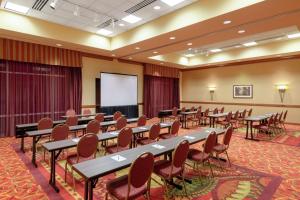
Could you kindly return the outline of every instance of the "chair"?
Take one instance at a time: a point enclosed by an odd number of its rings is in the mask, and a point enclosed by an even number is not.
[[[213,114],[218,114],[218,108],[216,108],[213,110]]]
[[[224,127],[224,128],[228,127],[231,123],[232,116],[232,112],[229,112],[225,119],[221,121],[217,121],[216,124],[218,124]]]
[[[252,114],[252,108],[251,108],[248,113],[248,117],[250,117]]]
[[[68,116],[65,123],[66,124],[69,126],[74,126],[78,125],[78,117],[76,116]]]
[[[202,114],[202,113],[201,109],[198,109],[196,114],[189,120],[192,121],[192,126],[193,126],[195,122],[197,125],[197,122],[200,127],[200,122]]]
[[[90,115],[92,113],[90,109],[84,109],[82,114],[85,115]]]
[[[204,113],[202,117],[200,119],[201,123],[205,125],[208,124],[206,122],[208,121],[206,120],[210,118],[208,117],[209,113],[209,109],[207,108]]]
[[[272,115],[269,119],[266,124],[254,125],[253,126],[254,129],[257,129],[257,132],[263,132],[267,134],[270,134],[270,138],[273,133],[274,135],[274,131],[272,126],[274,122],[274,115]]]
[[[51,129],[53,126],[53,120],[50,118],[46,118],[48,117],[44,118],[43,118],[39,120],[38,125],[38,130]]]
[[[137,127],[141,127],[146,125],[147,121],[147,117],[145,115],[141,115],[143,116],[140,116],[137,122]]]
[[[195,107],[193,105],[190,109],[190,111],[195,111]]]
[[[223,106],[220,111],[220,113],[224,113],[225,108]]]
[[[184,193],[185,191],[186,196],[188,196],[187,192],[184,178],[185,176],[184,171],[185,173],[185,162],[187,158],[189,150],[189,142],[186,140],[182,140],[177,146],[173,152],[172,159],[173,160],[160,160],[155,162],[153,172],[163,180],[165,193],[168,194],[168,182],[172,182],[174,177],[175,178],[180,178],[183,183]],[[159,184],[161,184],[154,179],[153,180]]]
[[[167,117],[171,120],[175,120],[179,119],[178,115],[178,111],[177,107],[174,107],[172,110],[172,115]]]
[[[202,110],[202,106],[200,106],[196,109],[198,110]]]
[[[73,171],[73,165],[78,163],[81,162],[86,161],[91,159],[96,158],[96,154],[98,145],[98,137],[93,133],[88,133],[79,139],[77,146],[77,152],[69,155],[67,157],[65,165],[65,183],[66,181],[68,169],[68,165],[72,166],[71,167],[71,174],[73,178],[73,189],[75,192],[75,183]]]
[[[149,137],[138,138],[137,141],[138,144],[143,145],[149,144],[154,142],[158,141],[161,128],[159,123],[157,123],[152,125],[149,131]]]
[[[113,116],[113,120],[115,121],[119,119],[121,116],[122,118],[122,113],[120,111],[116,111]]]
[[[66,116],[75,116],[76,114],[75,110],[71,109],[68,109],[66,112]]]
[[[283,128],[286,133],[286,129],[285,124],[288,111],[287,109],[284,113],[282,120],[281,119],[280,124]]]
[[[116,122],[115,126],[115,130],[120,130],[125,127],[126,127],[127,123],[127,119],[124,117],[119,117],[117,121]]]
[[[240,117],[239,115],[238,119],[237,117],[238,123],[243,125],[246,117],[247,111],[248,110],[244,109],[241,115]]]
[[[181,124],[180,124],[179,120],[175,120],[172,124],[171,129],[169,133],[164,133],[159,136],[162,139],[166,139],[177,136],[179,131],[180,127]]]
[[[104,121],[104,114],[102,113],[100,113],[95,116],[95,120],[96,120],[100,123]]]
[[[153,170],[154,162],[154,156],[150,153],[147,152],[142,154],[137,158],[135,160],[130,166],[129,173],[125,175],[109,181],[107,182],[106,187],[107,190],[105,198],[107,200],[109,195],[112,199],[124,200],[135,199],[145,194],[148,200],[150,200],[150,191],[151,175]]]
[[[217,143],[214,147],[213,150],[216,154],[216,156],[220,166],[221,167],[219,155],[223,153],[225,153],[228,161],[229,162],[229,166],[231,166],[231,164],[228,154],[227,150],[228,150],[231,139],[233,133],[233,129],[232,126],[229,126],[226,130],[225,134],[223,138],[223,143],[221,144]]]
[[[237,129],[238,127],[238,123],[239,111],[236,111],[231,120],[230,121],[231,124],[234,129]]]
[[[98,134],[101,128],[100,123],[99,124],[98,120],[95,119],[91,121],[87,124],[86,131],[86,133],[89,133]]]
[[[108,146],[105,147],[105,153],[109,153],[110,154],[118,152],[129,149],[132,141],[132,137],[133,133],[132,134],[132,129],[128,127],[122,128],[118,135],[117,140],[117,144],[115,144]]]
[[[210,159],[212,155],[213,151],[214,146],[215,147],[217,139],[217,136],[215,132],[213,132],[209,134],[204,144],[204,146],[203,151],[196,149],[190,149],[188,155],[188,159],[194,162],[194,169],[197,173],[198,171],[199,176],[201,176],[200,169],[199,171],[199,166],[200,164],[204,164],[206,162],[208,163],[210,168],[211,174],[213,177],[213,171],[210,163]]]

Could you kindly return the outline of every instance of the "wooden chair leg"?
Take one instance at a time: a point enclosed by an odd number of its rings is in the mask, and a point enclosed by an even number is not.
[[[65,172],[64,176],[65,174],[64,179],[66,183],[67,173],[67,169],[68,171],[67,166],[67,162],[66,160],[65,167]]]
[[[229,165],[231,168],[231,162],[229,158],[227,150],[226,149],[225,154],[226,154]]]
[[[189,200],[189,197],[187,191],[186,184],[184,178],[184,173],[182,173],[181,179],[183,183],[183,188],[186,196]]]
[[[214,175],[211,164],[209,160],[207,160],[208,163],[210,168],[212,179],[214,176]]]
[[[108,200],[108,193],[106,192],[105,196],[105,200]]]
[[[73,166],[71,169],[72,178],[73,186],[73,191],[75,191],[75,179],[73,171]]]

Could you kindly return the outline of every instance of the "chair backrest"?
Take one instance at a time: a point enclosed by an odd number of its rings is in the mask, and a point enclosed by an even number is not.
[[[76,116],[68,116],[65,123],[69,126],[74,126],[78,125],[78,117]]]
[[[230,121],[232,118],[232,112],[229,112],[227,116],[226,117],[226,121],[229,122],[230,122]]]
[[[91,114],[91,110],[89,109],[84,109],[83,111],[83,115],[90,115]]]
[[[66,112],[66,116],[72,116],[76,115],[76,113],[74,109],[68,109]]]
[[[142,154],[138,157],[135,160],[131,165],[129,172],[128,179],[128,193],[130,193],[130,187],[131,185],[136,188],[139,188],[145,185],[151,177],[154,165],[154,157],[152,153],[147,152]],[[126,195],[129,196],[129,194]]]
[[[174,151],[172,163],[172,165],[178,168],[183,166],[184,165],[187,158],[187,157],[189,150],[189,142],[186,140],[182,140],[177,146]]]
[[[161,128],[159,123],[156,123],[152,125],[149,131],[149,138],[153,140],[156,140],[159,136]]]
[[[195,111],[195,107],[193,105],[190,109],[190,111]]]
[[[38,130],[51,129],[53,126],[53,121],[52,119],[47,117],[48,118],[43,118],[39,120],[38,125]]]
[[[69,126],[65,124],[58,124],[60,125],[56,125],[52,130],[51,136],[51,140],[55,141],[64,140],[68,138],[69,130]]]
[[[234,120],[238,119],[239,113],[239,111],[236,111],[233,117]]]
[[[130,127],[126,127],[122,129],[121,130],[118,135],[118,140],[117,138],[118,142],[117,143],[118,147],[125,147],[129,146],[132,140],[132,137],[133,133],[131,128]]]
[[[248,113],[248,117],[250,117],[252,114],[252,108],[251,108]]]
[[[286,110],[284,114],[283,121],[285,121],[287,116],[288,110]]]
[[[87,125],[86,129],[86,133],[90,133],[97,134],[99,133],[101,127],[99,121],[94,119],[95,120],[90,121]]]
[[[202,111],[202,107],[200,106],[196,109]]]
[[[147,117],[145,115],[141,115],[143,116],[140,116],[137,122],[137,125],[138,127],[145,126],[147,122]]]
[[[98,137],[93,133],[88,133],[81,137],[77,145],[77,156],[79,157],[88,158],[95,154],[97,150],[98,144]]]
[[[224,145],[229,146],[230,141],[233,133],[233,127],[231,126],[229,126],[226,130],[225,134],[223,138],[223,143]]]
[[[104,114],[102,113],[100,113],[95,116],[95,120],[96,120],[100,123],[104,121]]]
[[[172,111],[172,115],[175,116],[177,116],[178,111],[177,107],[173,107]]]
[[[278,120],[279,115],[280,114],[276,113],[274,118],[273,119],[273,124],[275,124]]]
[[[171,130],[170,134],[175,135],[177,135],[179,131],[180,127],[180,125],[181,125],[179,120],[175,120],[172,124],[171,128],[170,132]]]
[[[246,116],[247,110],[245,108],[242,114],[242,115],[243,120]]]
[[[185,112],[186,111],[186,107],[182,107],[181,110],[181,112]]]
[[[216,108],[213,110],[213,114],[218,114],[218,108]]]
[[[223,106],[220,111],[220,113],[224,113],[225,108]]]
[[[209,114],[209,109],[207,108],[204,113],[204,115],[206,118]]]
[[[116,111],[113,116],[113,120],[115,121],[119,119],[121,116],[122,118],[122,113],[120,111]]]
[[[283,114],[283,110],[280,114],[277,122],[281,122],[282,120]]]
[[[120,130],[125,127],[126,127],[127,123],[127,119],[125,117],[122,117],[118,118],[118,119],[115,126],[116,130]]]
[[[272,115],[269,119],[267,125],[269,128],[274,122],[274,115]]]
[[[204,152],[208,154],[212,153],[213,149],[216,144],[217,136],[215,132],[213,132],[209,134],[205,142],[204,147]]]
[[[201,109],[198,109],[196,115],[194,116],[198,119],[200,119],[202,115],[202,113]]]

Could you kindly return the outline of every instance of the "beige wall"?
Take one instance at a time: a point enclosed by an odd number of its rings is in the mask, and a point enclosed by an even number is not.
[[[216,102],[242,103],[259,104],[296,105],[300,106],[300,59],[296,59],[292,60],[286,60],[253,64],[237,66],[215,68],[191,71],[186,71],[182,73],[182,101],[195,101],[210,102],[210,94],[208,88],[210,86],[215,86],[216,88],[213,101]],[[253,99],[233,99],[233,84],[253,84]],[[262,114],[268,112],[278,112],[287,108],[281,107],[252,106],[254,110],[254,114]],[[300,108],[288,108],[289,112],[288,117],[288,122],[300,123]],[[284,102],[281,104],[279,93],[276,87],[276,84],[283,84],[281,83],[288,84],[288,89],[285,95]],[[225,111],[234,110],[246,107],[245,106],[229,105],[225,105]],[[203,107],[219,107],[223,105],[207,104],[203,104]],[[182,104],[189,107],[192,104]]]
[[[105,72],[120,73],[138,75],[138,103],[143,103],[143,66],[139,65],[125,63],[121,63],[116,60],[112,61],[103,60],[99,59],[83,57],[82,80],[82,86],[83,90],[82,97],[82,105],[96,105],[95,98],[95,79],[100,77],[100,72]],[[139,113],[142,114],[142,104],[139,107]]]

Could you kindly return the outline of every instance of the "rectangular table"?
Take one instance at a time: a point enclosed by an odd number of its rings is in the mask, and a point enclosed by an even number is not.
[[[187,116],[190,115],[194,115],[198,112],[196,111],[187,111],[179,113],[182,115],[182,127],[186,129],[187,127]]]
[[[246,135],[245,139],[248,139],[258,141],[258,140],[254,138],[253,133],[253,123],[256,122],[262,123],[264,121],[271,117],[274,113],[269,113],[267,114],[254,116],[246,117],[245,119],[247,126],[246,131]],[[250,138],[248,137],[249,131],[250,128],[250,136],[251,136]]]
[[[72,139],[67,139],[69,140],[64,140],[60,141],[45,143],[42,145],[47,151],[51,153],[51,157],[50,168],[51,168],[50,173],[50,177],[49,184],[54,188],[56,192],[60,192],[56,185],[55,174],[56,169],[55,168],[55,163],[58,157],[62,150],[70,148],[75,147],[77,146],[77,142]],[[111,132],[101,133],[97,134],[98,138],[98,142],[106,141],[112,139],[117,138],[117,134],[114,133],[117,131],[115,131]],[[141,133],[147,132],[149,131],[151,126],[147,126],[132,128],[134,136]],[[160,123],[162,129],[166,128],[170,129],[172,123]]]
[[[161,122],[163,122],[165,117],[167,117],[171,115],[172,115],[172,113],[173,109],[166,109],[164,110],[160,110],[158,114],[159,119],[160,117]],[[181,113],[181,109],[178,109],[177,112],[177,114],[180,114]]]
[[[28,131],[26,133],[27,137],[32,137],[32,164],[36,167],[37,167],[36,160],[36,145],[42,136],[50,135],[52,133],[52,129],[46,129],[42,130]],[[87,124],[81,124],[83,125],[70,126],[69,129],[70,131],[74,131],[85,130],[87,126]],[[116,124],[116,121],[104,121],[106,122],[101,122],[100,125],[102,128],[103,126],[106,131],[108,127]],[[138,121],[138,118],[130,118],[132,119],[127,119],[127,122],[130,123],[134,123]]]
[[[163,155],[169,154],[176,148],[177,144],[183,140],[188,140],[191,145],[198,142],[204,141],[212,131],[216,131],[218,135],[222,134],[226,131],[223,129],[206,128],[206,129],[188,134],[184,136],[180,136],[164,140],[159,141],[151,144],[140,146],[136,148],[127,150],[113,154],[91,160],[79,163],[74,165],[74,170],[82,176],[85,180],[85,186],[84,199],[93,199],[93,189],[96,185],[99,178],[130,166],[133,161],[140,155],[144,152],[150,152],[156,157]],[[121,156],[127,159],[120,162],[113,160],[112,157],[117,155]],[[157,148],[153,146],[154,144],[159,145],[165,148]]]
[[[208,115],[209,119],[209,123],[210,127],[215,127],[215,123],[216,119],[223,117],[225,117],[229,114],[226,112],[222,113],[214,114],[210,114]]]

